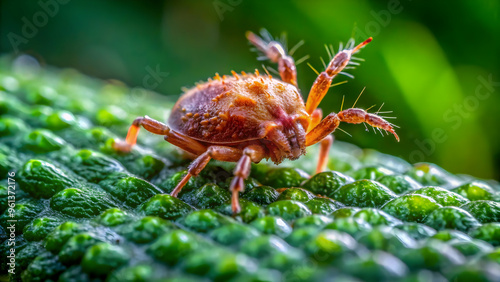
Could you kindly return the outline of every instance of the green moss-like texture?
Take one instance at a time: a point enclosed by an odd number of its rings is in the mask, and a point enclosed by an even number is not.
[[[119,83],[106,83],[88,78],[72,70],[61,71],[38,69],[34,76],[13,72],[6,60],[0,63],[0,191],[0,271],[7,274],[10,236],[15,233],[16,270],[10,277],[14,281],[364,281],[439,281],[465,276],[469,281],[499,281],[500,209],[499,184],[455,176],[432,164],[422,163],[413,166],[398,158],[336,142],[331,151],[331,159],[341,154],[342,169],[313,175],[317,147],[310,147],[309,154],[294,162],[287,162],[278,167],[265,163],[254,165],[241,197],[242,213],[232,216],[229,187],[234,164],[211,162],[199,176],[191,179],[176,199],[169,194],[184,174],[189,162],[181,152],[160,137],[141,132],[138,145],[128,154],[117,152],[111,147],[115,138],[125,138],[128,127],[135,117],[145,115],[158,119],[165,117],[172,105],[146,90],[131,90]],[[15,206],[9,206],[9,186],[15,179]],[[17,219],[13,234],[7,219]]]

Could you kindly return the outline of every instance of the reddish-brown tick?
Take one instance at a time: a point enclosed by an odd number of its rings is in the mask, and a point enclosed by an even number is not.
[[[305,153],[305,148],[321,141],[317,172],[323,171],[326,167],[329,149],[333,141],[331,134],[341,122],[357,124],[364,123],[390,132],[400,141],[391,124],[375,114],[367,113],[364,109],[352,108],[329,114],[323,120],[321,110],[317,107],[331,86],[332,79],[344,69],[351,62],[351,56],[372,40],[371,37],[353,48],[342,49],[335,55],[326,68],[317,78],[312,86],[305,104],[297,87],[296,70],[293,58],[286,53],[278,41],[267,41],[248,31],[247,38],[274,63],[278,63],[278,69],[281,81],[268,75],[238,73],[233,72],[229,77],[216,75],[214,79],[189,90],[176,102],[168,121],[168,125],[145,116],[135,119],[124,141],[116,141],[113,146],[118,150],[129,151],[136,142],[140,125],[154,134],[164,135],[166,141],[196,156],[195,160],[190,164],[187,174],[176,186],[171,195],[176,196],[192,176],[197,176],[211,159],[238,163],[234,171],[235,176],[230,186],[232,193],[232,211],[237,214],[240,210],[238,196],[244,187],[244,181],[249,175],[252,162],[257,163],[264,159],[270,159],[278,165],[285,159],[296,159]]]

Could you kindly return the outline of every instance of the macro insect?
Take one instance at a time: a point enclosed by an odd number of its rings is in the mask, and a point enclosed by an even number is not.
[[[322,120],[322,111],[317,107],[330,88],[332,81],[347,65],[357,64],[351,61],[353,55],[373,39],[369,38],[355,47],[353,43],[337,53],[331,60],[324,71],[319,74],[311,88],[305,104],[297,85],[297,77],[294,59],[289,55],[278,41],[264,39],[249,31],[247,35],[248,40],[272,62],[277,63],[281,80],[274,78],[268,74],[263,76],[256,70],[254,74],[238,73],[233,71],[231,76],[217,76],[189,90],[181,96],[173,108],[168,120],[168,125],[145,116],[136,118],[129,129],[125,141],[117,140],[114,144],[114,148],[121,151],[129,151],[136,142],[140,126],[155,134],[162,135],[166,141],[196,156],[193,162],[189,165],[187,173],[170,193],[175,198],[190,178],[199,174],[211,159],[237,163],[234,172],[234,177],[230,185],[232,196],[231,203],[233,214],[240,211],[239,194],[244,188],[244,180],[249,176],[252,162],[257,164],[263,159],[270,159],[277,165],[285,159],[295,160],[305,153],[307,147],[320,142],[320,149],[317,172],[323,171],[327,163],[329,150],[333,141],[331,134],[342,122],[355,124],[364,123],[391,133],[400,141],[391,124],[381,117],[359,108],[349,108],[336,113],[331,113]]]

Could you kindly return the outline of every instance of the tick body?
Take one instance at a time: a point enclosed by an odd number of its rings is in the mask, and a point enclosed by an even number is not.
[[[364,109],[353,108],[330,114],[323,119],[321,110],[317,107],[330,88],[333,78],[349,64],[351,55],[370,42],[370,38],[353,48],[341,50],[337,53],[323,72],[319,74],[310,91],[305,104],[296,83],[296,71],[293,58],[287,55],[280,43],[273,41],[267,42],[249,31],[247,38],[273,62],[277,63],[281,79],[274,78],[269,75],[234,73],[229,77],[217,75],[212,79],[189,90],[177,101],[166,124],[152,119],[146,116],[137,118],[130,128],[125,141],[114,142],[115,149],[128,152],[136,142],[140,125],[152,133],[163,135],[166,141],[196,156],[195,160],[190,164],[187,174],[176,186],[171,195],[176,196],[191,177],[199,174],[211,159],[237,163],[231,185],[233,214],[240,212],[239,194],[244,188],[244,181],[250,174],[251,163],[257,163],[264,159],[270,159],[278,165],[285,159],[296,159],[305,153],[307,147],[321,142],[317,172],[323,171],[326,167],[329,149],[333,141],[331,134],[338,126],[340,122],[353,123],[364,123],[389,131],[399,140],[391,124],[377,115],[368,113]]]

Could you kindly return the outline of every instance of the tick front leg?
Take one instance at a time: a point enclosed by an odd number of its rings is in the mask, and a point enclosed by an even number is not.
[[[177,147],[196,156],[198,156],[202,154],[206,151],[207,151],[207,147],[198,141],[186,136],[171,130],[165,135],[164,139],[168,142]]]
[[[358,51],[372,40],[371,36],[370,38],[361,43],[352,49],[340,50],[334,57],[330,62],[324,71],[319,74],[310,90],[306,103],[306,111],[310,114],[312,114],[327,93],[335,76],[341,72],[349,63],[351,59],[351,55]]]
[[[329,156],[330,149],[333,143],[334,139],[332,135],[329,135],[320,141],[320,148],[318,162],[317,164],[316,173],[324,172],[327,167]]]
[[[297,78],[295,62],[291,56],[287,55],[282,45],[278,41],[273,41],[267,42],[258,36],[251,32],[247,32],[246,36],[248,40],[267,56],[271,61],[278,64],[278,70],[280,74],[282,81],[292,84],[297,86]]]
[[[337,114],[335,113],[331,113],[326,117],[315,127],[306,134],[306,146],[310,146],[315,144],[320,141],[334,131],[339,126],[340,122],[344,122],[353,124],[357,124],[365,122],[373,127],[379,128],[387,131],[393,134],[398,142],[399,138],[394,130],[392,124],[380,117],[374,114],[368,113],[365,110],[357,108],[351,108],[342,111]]]
[[[331,145],[333,144],[333,137],[332,135],[328,135],[320,142],[320,146],[319,155],[316,171],[316,173],[319,173],[325,170],[327,166],[329,153]],[[312,130],[314,128],[321,122],[323,114],[322,115],[322,110],[320,108],[316,108],[311,115],[311,123],[309,124],[308,131]]]
[[[321,121],[323,117],[323,114],[321,109],[320,108],[316,108],[311,115],[311,121],[307,129],[308,132],[318,125]]]
[[[150,118],[147,116],[139,117],[134,120],[128,131],[125,141],[117,140],[113,143],[113,148],[119,151],[128,152],[130,151],[132,147],[136,144],[140,126],[142,126],[148,131],[155,134],[162,135],[166,135],[170,130],[168,126],[160,122]]]

